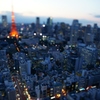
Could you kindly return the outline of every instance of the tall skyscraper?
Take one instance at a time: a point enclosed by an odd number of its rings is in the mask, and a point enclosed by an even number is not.
[[[40,18],[38,17],[36,17],[36,25],[39,25],[40,23]]]
[[[51,34],[52,32],[52,22],[53,24],[52,19],[50,16],[47,20],[47,30],[49,35],[53,35]]]
[[[7,16],[6,15],[2,15],[2,23],[3,27],[7,27]]]
[[[47,20],[47,25],[51,26],[52,24],[52,18],[50,16]]]
[[[71,31],[70,39],[70,43],[71,45],[76,44],[77,40],[78,35],[77,37],[78,34],[79,24],[78,20],[74,19],[76,20],[73,20]]]
[[[15,16],[12,8],[12,17],[11,15],[12,19],[11,32],[9,34],[10,37],[14,37],[18,39],[19,35],[19,34],[17,30],[15,20]]]
[[[40,19],[39,17],[36,17],[36,30],[37,34],[40,34],[41,32]]]
[[[97,35],[98,31],[98,25],[96,24],[94,24],[93,28],[93,32],[95,41],[98,41],[99,39]]]

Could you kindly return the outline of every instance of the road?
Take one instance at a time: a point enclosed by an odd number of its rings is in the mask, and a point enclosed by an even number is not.
[[[12,77],[14,84],[15,82],[16,95],[16,100],[34,100],[32,99],[31,98],[26,87],[24,83],[22,83],[19,77],[13,76]]]

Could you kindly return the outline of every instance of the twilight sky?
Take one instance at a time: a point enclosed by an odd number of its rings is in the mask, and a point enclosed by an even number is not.
[[[72,23],[72,20],[75,19],[79,19],[79,22],[83,24],[89,24],[89,23],[93,25],[93,23],[98,23],[99,27],[100,25],[100,0],[13,0],[13,3],[16,20],[18,22],[31,22],[35,21],[35,17],[39,16],[40,17],[42,22],[45,21],[47,17],[52,17],[54,22],[60,21],[58,22],[65,21],[67,23]],[[12,0],[0,0],[0,19],[2,14],[3,14],[7,15],[9,22],[10,20],[10,16],[11,16],[10,12],[12,8]]]

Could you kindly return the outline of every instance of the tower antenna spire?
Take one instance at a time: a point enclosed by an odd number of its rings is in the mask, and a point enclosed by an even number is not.
[[[12,6],[12,13],[14,11],[13,6],[13,0],[11,0],[12,2],[11,8]]]

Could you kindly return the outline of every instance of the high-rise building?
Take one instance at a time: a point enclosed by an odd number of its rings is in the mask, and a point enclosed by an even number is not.
[[[35,91],[37,95],[38,100],[40,97],[40,88],[38,84],[36,87],[35,85]]]
[[[40,19],[39,17],[36,17],[36,30],[37,34],[40,34],[41,32]]]
[[[82,48],[80,54],[81,52],[82,59],[83,57],[83,61],[82,68],[86,68],[88,64],[89,65],[93,64],[93,66],[96,62],[97,56],[97,49],[93,47],[84,47],[86,48]],[[91,65],[91,67],[92,67],[92,66]]]
[[[86,32],[85,37],[84,39],[86,44],[92,44],[94,39],[94,35],[91,33],[87,33]]]
[[[49,34],[49,36],[52,32],[52,22],[53,24],[52,19],[50,16],[47,20],[47,30]]]
[[[42,98],[48,97],[47,96],[47,85],[46,84],[42,84],[41,87],[42,94]]]
[[[31,67],[32,65],[31,60],[28,60],[26,63],[26,71],[29,76],[31,73]]]
[[[86,28],[86,33],[92,33],[92,29],[91,25],[88,24]]]
[[[98,30],[98,25],[96,24],[94,24],[93,31],[94,34],[96,34]]]
[[[40,18],[38,17],[36,17],[36,25],[39,25],[40,23]]]
[[[92,44],[94,41],[94,35],[93,30],[91,26],[92,25],[87,25],[85,32],[84,41],[86,44]]]
[[[72,56],[68,58],[67,69],[67,71],[71,72],[75,71],[73,72],[76,72],[82,68],[82,66],[83,58],[78,56],[74,56],[76,57]]]
[[[96,45],[99,44],[100,38],[99,29],[97,24],[94,24],[93,31],[94,37],[94,41]]]
[[[8,100],[16,100],[16,93],[15,89],[11,87],[12,88],[8,88],[7,91]]]
[[[19,61],[19,66],[20,74],[23,74],[21,73],[26,72],[26,63],[25,59],[23,59]]]
[[[3,27],[7,27],[7,16],[6,15],[2,15],[2,23]]]
[[[70,38],[70,43],[71,45],[76,44],[78,36],[79,23],[78,20],[74,19],[76,20],[73,20],[72,25]]]
[[[52,23],[52,18],[50,16],[47,20],[47,25],[50,25],[51,27]]]

